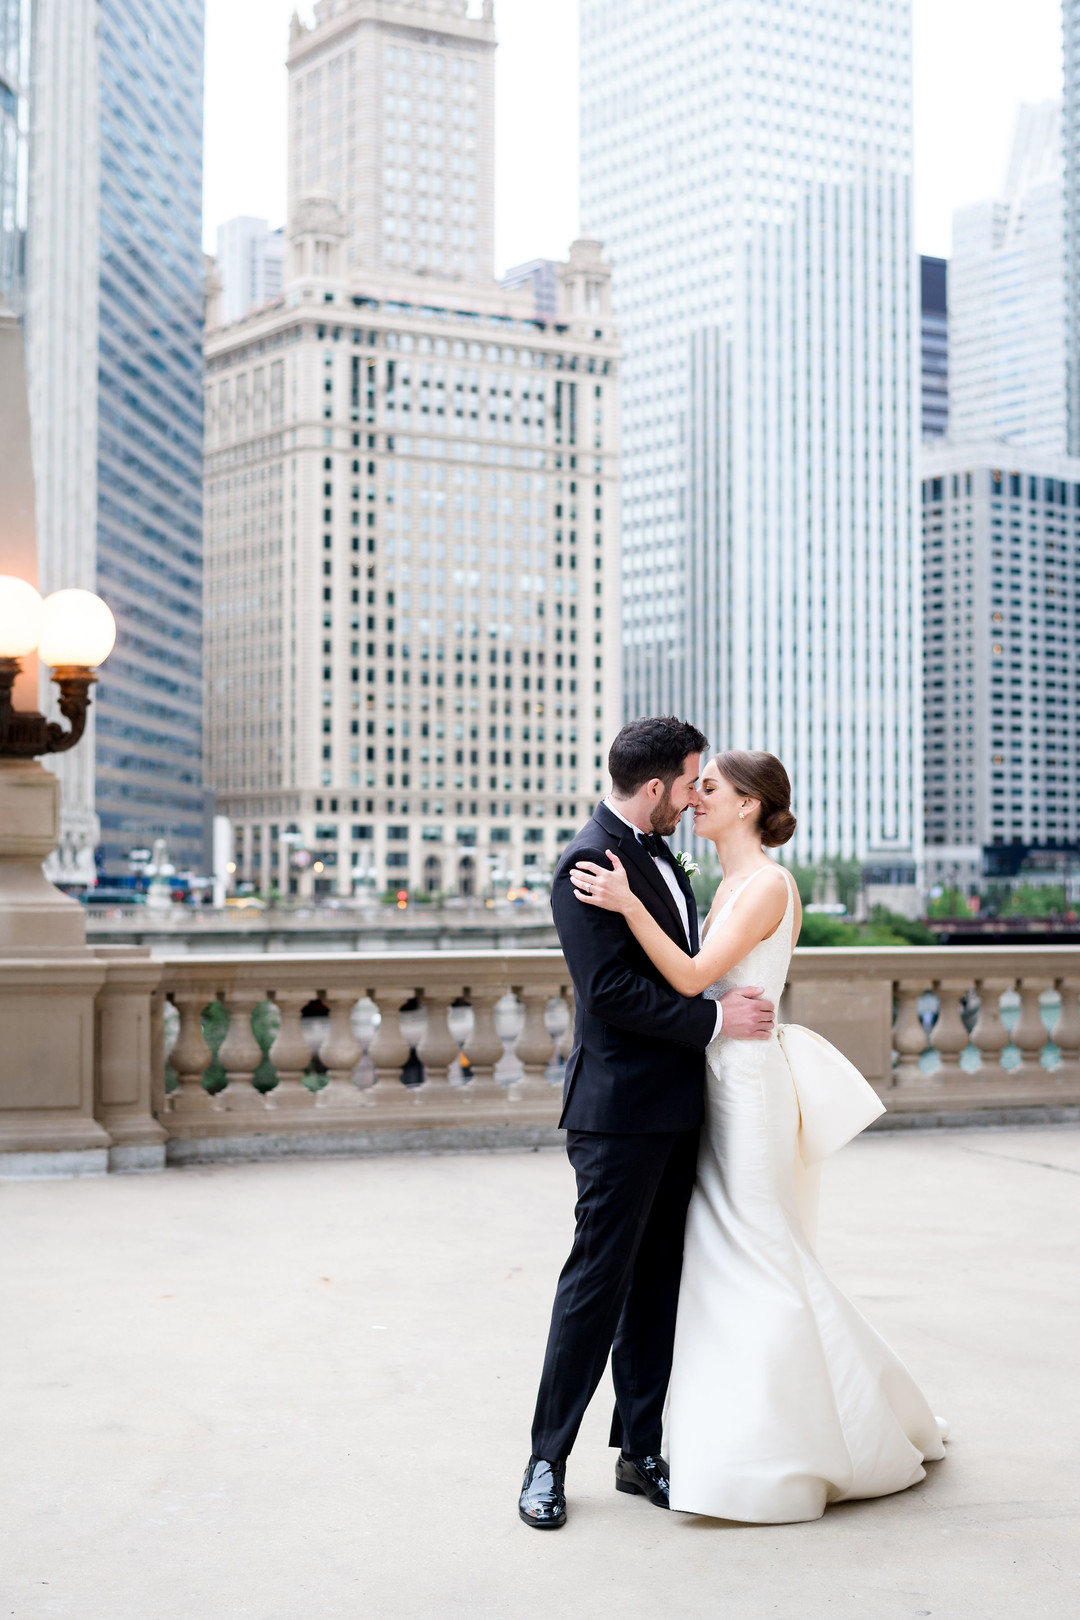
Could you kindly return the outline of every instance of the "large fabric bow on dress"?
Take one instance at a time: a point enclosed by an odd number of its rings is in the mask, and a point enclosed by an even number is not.
[[[834,1046],[813,1030],[792,1023],[777,1026],[777,1036],[792,1075],[800,1112],[798,1143],[802,1163],[808,1167],[819,1164],[839,1149],[886,1111],[882,1100],[851,1062]]]

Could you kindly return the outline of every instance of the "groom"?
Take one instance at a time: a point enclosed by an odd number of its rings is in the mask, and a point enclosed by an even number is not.
[[[532,1451],[519,1501],[520,1518],[538,1530],[565,1524],[565,1463],[611,1351],[616,1400],[610,1443],[619,1447],[615,1488],[668,1507],[667,1467],[660,1454],[663,1409],[671,1365],[686,1212],[693,1184],[704,1093],[705,1050],[721,1027],[730,1038],[767,1039],[773,1025],[773,1006],[752,986],[731,990],[718,1002],[680,997],[657,972],[621,915],[579,903],[567,873],[581,859],[606,864],[605,850],[617,851],[633,889],[662,928],[693,955],[699,950],[696,908],[688,877],[663,841],[697,800],[696,784],[706,739],[696,728],[671,716],[636,720],[619,731],[607,761],[614,790],[566,849],[554,875],[551,907],[576,994],[574,1042],[566,1064],[562,1124],[578,1190],[574,1243],[558,1283],[533,1426]]]

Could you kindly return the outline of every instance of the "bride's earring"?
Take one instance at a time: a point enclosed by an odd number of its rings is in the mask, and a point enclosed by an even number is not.
[[[745,819],[745,812],[741,810],[738,814],[738,819]]]

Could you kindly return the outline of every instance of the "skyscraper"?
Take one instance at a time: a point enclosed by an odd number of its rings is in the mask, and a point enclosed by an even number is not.
[[[610,314],[609,272],[597,242],[577,241],[558,271],[556,320],[538,317],[531,286],[510,291],[493,280],[490,250],[493,32],[489,18],[470,21],[464,0],[338,0],[318,6],[312,30],[294,24],[291,45],[290,215],[284,300],[227,326],[208,309],[206,466],[208,763],[219,806],[235,826],[238,876],[268,890],[349,894],[358,886],[479,896],[544,873],[605,786],[605,753],[619,710],[617,333]],[[374,196],[386,201],[387,232],[371,229]]]
[[[0,306],[20,310],[22,301],[27,210],[27,142],[29,119],[29,0],[0,0]]]
[[[999,442],[926,445],[922,457],[926,727],[926,858],[928,882],[978,882],[984,847],[1009,844],[1057,846],[1080,842],[1080,688],[1077,683],[1080,636],[1080,460],[1043,453],[1008,451]]]
[[[248,216],[239,216],[218,227],[216,269],[221,282],[222,294],[221,317],[224,324],[240,319],[250,312],[280,297],[282,291],[285,249],[283,229],[271,230],[267,220]]]
[[[955,211],[953,222],[953,250],[950,262],[950,436],[956,440],[995,438],[1061,455],[1066,447],[1065,266],[1061,102],[1049,101],[1019,108],[1004,182],[999,196]]]
[[[98,10],[101,172],[99,289],[97,587],[118,619],[118,642],[97,689],[96,799],[105,872],[127,874],[129,850],[165,836],[177,867],[200,866],[203,846],[202,693],[202,390],[203,258],[201,245],[203,0],[101,0]]]
[[[795,852],[802,861],[842,853],[910,882],[919,848],[922,799],[914,446],[917,438],[917,291],[911,232],[911,10],[905,0],[771,0],[642,6],[637,0],[581,0],[581,178],[583,227],[603,240],[614,267],[613,297],[623,344],[625,712],[676,709],[703,725],[715,746],[750,745],[776,750],[792,771],[799,822]]]
[[[946,436],[949,430],[949,388],[948,365],[949,343],[948,310],[948,260],[922,255],[920,263],[921,305],[921,426],[923,440],[932,440]]]
[[[67,587],[97,590],[100,174],[101,145],[97,0],[34,0],[33,21],[29,211],[25,321],[38,533],[39,582],[44,592]],[[100,828],[95,809],[95,745],[98,705],[93,702],[81,746],[46,762],[61,781],[60,843],[47,864],[50,878],[74,886],[93,885]],[[56,688],[41,671],[39,705],[56,713]]]
[[[492,0],[483,0],[475,18],[465,0],[317,0],[314,29],[309,30],[294,16],[289,55],[289,216],[294,219],[300,198],[321,193],[334,199],[345,222],[345,264],[489,284],[493,271],[494,138],[493,58],[495,46]],[[424,51],[419,35],[428,28],[434,49]]]
[[[1066,300],[1067,446],[1070,456],[1080,456],[1080,0],[1062,0],[1064,53],[1063,118],[1064,257]]]
[[[87,738],[53,764],[62,782],[60,843],[50,875],[71,884],[93,883],[96,866],[113,878],[130,875],[129,852],[165,836],[177,866],[202,866],[204,797],[201,734],[201,501],[203,256],[201,247],[202,83],[202,1],[37,0],[32,9],[26,334],[42,589],[81,586],[99,591],[118,618],[118,643],[95,691]],[[42,703],[55,700],[43,681]]]

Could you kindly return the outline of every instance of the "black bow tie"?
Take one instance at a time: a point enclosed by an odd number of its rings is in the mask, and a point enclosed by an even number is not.
[[[642,847],[655,858],[669,857],[670,852],[668,847],[660,835],[654,832],[650,833],[638,832],[638,840]]]

